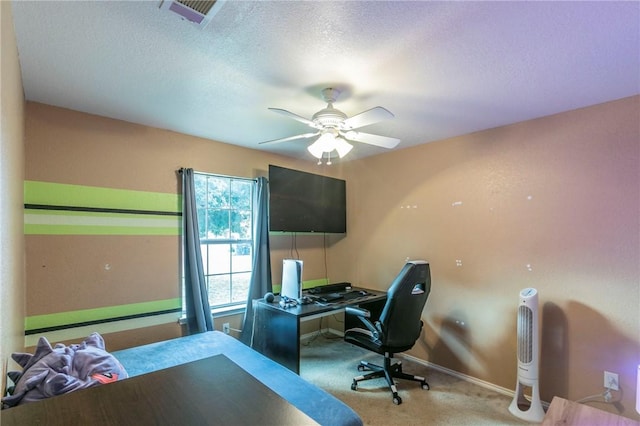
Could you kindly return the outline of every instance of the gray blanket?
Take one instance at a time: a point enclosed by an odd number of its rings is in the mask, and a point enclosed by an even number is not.
[[[50,397],[123,379],[128,377],[126,370],[116,358],[105,350],[104,339],[97,333],[93,333],[81,343],[67,346],[58,342],[53,348],[45,337],[40,337],[34,354],[22,353],[13,353],[12,358],[24,369],[20,372],[13,371],[8,373],[10,378],[15,385],[9,389],[9,396],[2,397],[2,408],[12,407],[23,403],[40,400]]]

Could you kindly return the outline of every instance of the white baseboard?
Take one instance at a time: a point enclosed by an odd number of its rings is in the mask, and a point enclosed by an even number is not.
[[[480,379],[447,368],[421,359],[411,355],[405,354],[397,354],[399,356],[425,366],[432,368],[441,372],[490,390],[513,398],[515,397],[515,390],[508,389]],[[542,406],[546,410],[549,406],[549,402],[541,401]],[[524,395],[527,400],[531,400],[528,395]]]
[[[425,366],[432,368],[441,372],[460,379],[507,396],[514,397],[515,395],[515,391],[494,384],[447,368],[431,362],[423,360],[414,356],[406,354],[397,354],[404,358]]]

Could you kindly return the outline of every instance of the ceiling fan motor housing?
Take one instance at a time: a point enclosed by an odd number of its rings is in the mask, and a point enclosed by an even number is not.
[[[341,111],[337,109],[336,110],[330,102],[327,107],[319,111],[312,116],[312,121],[321,128],[331,127],[338,128],[341,124],[347,117],[347,115]]]

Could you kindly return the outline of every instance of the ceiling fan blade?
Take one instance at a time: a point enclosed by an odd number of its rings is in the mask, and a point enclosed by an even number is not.
[[[260,142],[258,143],[260,144],[277,143],[289,141],[293,140],[306,138],[310,138],[314,136],[316,136],[321,132],[317,132],[313,133],[309,133],[297,135],[292,136],[278,139]]]
[[[354,131],[347,132],[341,132],[340,134],[345,138],[349,140],[355,141],[372,145],[389,149],[396,147],[400,141],[400,139],[389,137],[366,133]]]
[[[286,110],[277,108],[267,108],[270,110],[276,112],[285,116],[293,119],[308,125],[312,127],[314,127],[314,123],[310,120],[299,115],[298,115]]]
[[[394,116],[390,111],[380,106],[378,106],[360,113],[343,121],[341,128],[344,130],[354,129],[376,123],[387,119],[394,118]]]

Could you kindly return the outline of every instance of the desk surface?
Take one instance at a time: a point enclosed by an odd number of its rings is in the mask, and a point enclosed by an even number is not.
[[[264,307],[284,312],[285,313],[303,318],[306,317],[326,313],[343,309],[347,306],[353,306],[362,303],[367,303],[379,300],[386,300],[386,292],[356,287],[343,291],[335,293],[344,293],[354,291],[364,291],[368,294],[348,299],[340,299],[327,303],[321,303],[315,302],[307,304],[300,304],[296,306],[285,308],[279,306],[279,298],[276,297],[275,301],[271,303],[267,302],[263,299],[259,299],[257,302]]]
[[[222,354],[212,357],[120,381],[6,409],[1,411],[1,424],[6,425],[191,425],[217,424],[226,425],[251,424],[282,424],[292,425],[317,424],[312,419],[272,391]]]

